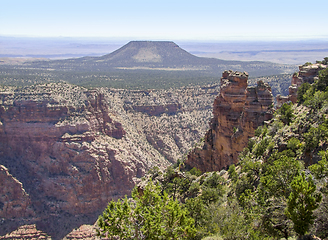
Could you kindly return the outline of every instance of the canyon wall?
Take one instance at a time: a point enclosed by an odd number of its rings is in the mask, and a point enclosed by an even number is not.
[[[168,161],[146,141],[136,141],[134,135],[138,134],[132,126],[118,114],[111,110],[105,97],[105,91],[100,90],[89,90],[66,84],[46,85],[30,87],[14,91],[2,91],[0,95],[0,178],[1,182],[0,199],[0,217],[3,221],[0,234],[4,234],[23,223],[35,223],[39,229],[59,239],[76,227],[83,223],[93,224],[110,200],[128,195],[138,179],[143,176],[148,169],[154,166],[164,167],[170,165]],[[63,220],[64,218],[72,220],[69,222]]]
[[[238,155],[247,145],[248,139],[253,136],[255,129],[265,121],[271,119],[273,115],[273,97],[269,85],[259,81],[255,87],[248,87],[247,83],[248,77],[248,73],[242,72],[225,71],[222,75],[221,82],[220,93],[216,98],[213,105],[213,117],[210,123],[210,128],[205,135],[204,140],[201,147],[194,148],[189,154],[185,163],[188,168],[196,167],[202,171],[217,171],[228,167],[229,165],[237,163],[238,159]]]
[[[212,116],[213,102],[219,91],[219,84],[206,86],[186,87],[176,89],[164,90],[135,91],[121,90],[114,90],[108,91],[108,98],[111,106],[127,116],[129,120],[133,122],[138,131],[146,136],[148,142],[163,156],[172,163],[183,157],[200,139],[205,133],[208,128],[208,123]]]
[[[15,236],[23,233],[26,228],[30,235],[41,234],[53,239],[71,238],[85,236],[92,237],[93,225],[99,215],[110,200],[119,198],[129,194],[135,183],[151,168],[155,166],[163,168],[180,159],[205,136],[203,149],[196,148],[189,155],[186,163],[205,171],[222,169],[237,161],[237,156],[252,135],[257,126],[271,117],[272,96],[270,87],[261,81],[254,87],[247,87],[248,74],[244,73],[225,71],[220,84],[164,90],[130,90],[101,88],[94,90],[63,83],[38,85],[18,89],[7,87],[0,90],[0,179],[7,187],[0,189],[0,218],[2,226],[0,233],[0,239],[10,239],[10,231]],[[209,120],[211,129],[207,132]]]
[[[163,168],[180,158],[204,135],[212,110],[212,103],[219,90],[217,85],[201,87],[188,87],[172,90],[158,90],[140,91],[109,89],[102,88],[93,90],[62,83],[38,85],[18,89],[6,87],[0,90],[0,179],[1,183],[0,198],[0,239],[9,239],[27,231],[28,236],[47,235],[53,239],[71,238],[75,234],[90,235],[84,228],[80,231],[71,231],[85,224],[93,224],[110,200],[128,195],[135,184],[149,169],[155,166]],[[89,227],[88,231],[92,231],[94,227]]]

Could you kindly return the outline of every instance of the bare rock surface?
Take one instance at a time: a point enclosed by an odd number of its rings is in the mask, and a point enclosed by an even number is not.
[[[1,223],[0,236],[5,236],[23,226],[29,226],[35,224],[36,228],[54,239],[73,239],[73,230],[85,224],[94,224],[98,216],[110,200],[129,195],[132,188],[149,169],[155,166],[163,168],[180,158],[204,135],[211,115],[213,100],[220,89],[217,85],[201,87],[182,88],[174,90],[163,90],[135,91],[108,89],[88,89],[63,83],[30,86],[22,88],[2,88],[0,92],[0,162],[1,166],[0,179],[7,187],[1,189],[0,202],[0,219]],[[83,236],[92,236],[84,228]]]
[[[0,162],[3,166],[1,170],[2,183],[6,183],[8,189],[1,198],[3,208],[0,215],[4,226],[1,230],[1,235],[5,234],[2,229],[12,230],[20,222],[29,222],[36,223],[39,228],[55,239],[59,239],[83,223],[93,224],[98,216],[110,200],[128,195],[138,179],[150,168],[154,166],[165,167],[170,163],[155,149],[146,141],[136,141],[135,137],[139,134],[120,115],[110,109],[105,98],[105,91],[100,90],[89,90],[66,84],[50,84],[30,87],[12,91],[4,91],[0,93],[0,116],[1,122],[0,129]],[[27,208],[31,208],[27,214]]]
[[[92,240],[101,239],[96,236],[95,226],[93,225],[81,225],[79,228],[75,229],[70,233],[63,238],[63,240],[80,240],[78,239],[85,240]]]
[[[248,73],[242,72],[225,71],[222,75],[220,93],[215,99],[213,107],[213,117],[211,121],[210,128],[206,133],[202,147],[196,147],[189,154],[185,164],[189,167],[195,167],[203,171],[219,171],[238,161],[238,155],[247,144],[249,138],[253,136],[256,128],[261,125],[264,121],[272,118],[273,97],[269,86],[260,80],[255,87],[248,87],[247,83],[248,77]]]

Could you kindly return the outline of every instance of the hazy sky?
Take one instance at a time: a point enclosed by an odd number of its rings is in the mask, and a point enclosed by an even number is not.
[[[99,37],[157,40],[225,40],[229,39],[246,40],[288,40],[316,38],[328,39],[327,14],[328,0],[305,1],[299,0],[263,0],[259,1],[249,0],[201,0],[197,1],[161,0],[118,0],[114,1],[108,0],[0,0],[0,36],[69,37]]]

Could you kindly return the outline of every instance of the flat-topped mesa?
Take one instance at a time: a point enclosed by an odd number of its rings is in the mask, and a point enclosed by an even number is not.
[[[306,64],[299,66],[299,72],[293,74],[291,82],[291,84],[289,87],[289,94],[288,96],[284,96],[278,95],[276,98],[277,102],[277,106],[279,107],[284,103],[291,101],[292,103],[296,103],[297,101],[297,93],[298,89],[302,84],[306,82],[311,84],[315,82],[318,79],[319,71],[324,69],[328,66],[320,63],[315,63],[317,64]]]
[[[210,129],[206,134],[204,144],[202,149],[196,148],[191,151],[186,162],[186,166],[191,168],[195,167],[203,171],[217,171],[226,168],[232,164],[237,163],[239,154],[247,144],[249,138],[254,136],[255,129],[265,121],[271,119],[273,115],[273,97],[271,91],[271,87],[260,80],[255,87],[247,87],[248,73],[234,72],[230,70],[222,73],[220,93],[215,99],[213,107],[213,117],[210,124]]]

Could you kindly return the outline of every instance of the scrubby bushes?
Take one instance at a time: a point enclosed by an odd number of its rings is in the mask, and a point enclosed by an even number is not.
[[[188,172],[183,170],[183,161],[175,169],[170,167],[164,172],[154,168],[150,173],[147,182],[157,183],[155,192],[160,200],[168,203],[160,206],[175,206],[177,212],[181,213],[187,220],[190,233],[185,230],[178,233],[176,239],[182,238],[188,233],[189,239],[200,239],[205,236],[214,235],[214,239],[277,239],[295,237],[303,238],[307,234],[314,234],[322,238],[328,238],[328,129],[328,81],[326,72],[320,72],[319,80],[312,85],[306,84],[302,85],[298,93],[299,105],[287,104],[282,105],[268,125],[262,126],[257,129],[254,136],[239,156],[239,162],[235,165],[231,165],[227,171],[203,173],[194,168]],[[106,214],[99,221],[99,225],[105,224]],[[167,221],[163,214],[163,224]],[[122,200],[125,205],[129,200]],[[134,196],[134,202],[139,201]],[[133,207],[129,213],[135,211]],[[150,221],[159,221],[154,218]],[[154,223],[155,228],[159,226]]]

